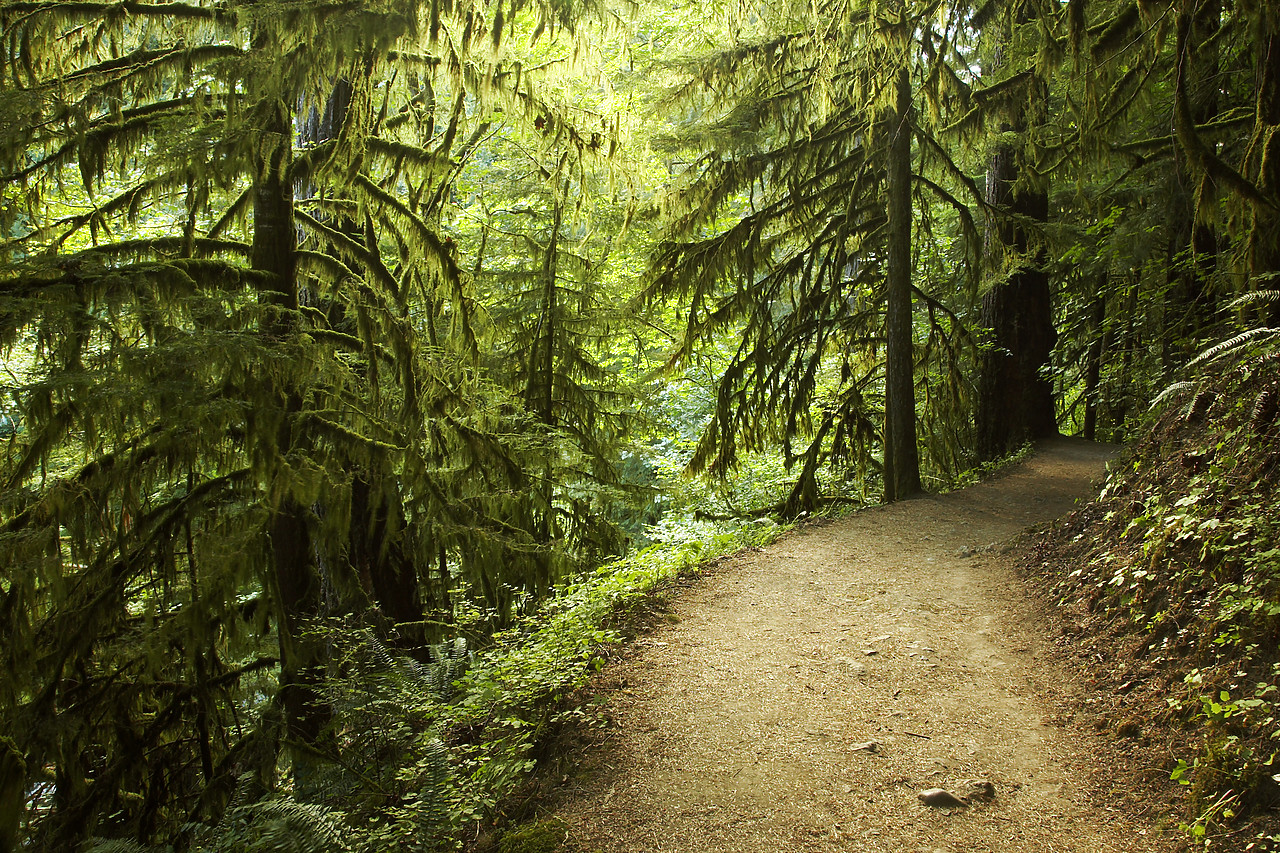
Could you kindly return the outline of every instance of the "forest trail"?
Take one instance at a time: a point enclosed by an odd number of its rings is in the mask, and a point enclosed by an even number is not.
[[[1049,657],[1050,631],[999,545],[1031,526],[1062,515],[1100,479],[1114,448],[1061,438],[1047,443],[1030,460],[995,480],[955,492],[867,510],[841,521],[799,529],[766,549],[736,556],[694,582],[674,601],[674,621],[641,638],[624,661],[606,670],[601,696],[612,724],[587,736],[557,797],[556,813],[568,824],[570,849],[591,853],[675,853],[679,851],[949,851],[1081,851],[1157,851],[1174,845],[1155,825],[1163,816],[1136,808],[1121,789],[1109,791],[1105,737],[1076,729],[1061,709],[1080,689]],[[916,794],[935,786],[958,792],[974,778],[993,782],[995,799],[950,811],[924,806]]]

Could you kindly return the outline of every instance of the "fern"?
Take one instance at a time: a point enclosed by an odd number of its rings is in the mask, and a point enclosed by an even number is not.
[[[1280,290],[1256,290],[1238,297],[1230,302],[1227,307],[1231,310],[1257,305],[1272,305],[1280,303]]]
[[[1257,398],[1250,414],[1250,429],[1256,434],[1261,434],[1271,426],[1280,410],[1280,392],[1275,388],[1269,388],[1262,391]]]
[[[1246,346],[1256,346],[1265,344],[1280,338],[1280,328],[1260,327],[1243,331],[1232,337],[1211,346],[1198,354],[1188,362],[1187,367],[1191,369],[1209,364],[1223,357],[1237,353]]]
[[[340,812],[323,806],[282,799],[271,799],[235,808],[211,835],[194,848],[201,853],[320,853],[341,853],[352,849],[348,842],[353,828],[346,824]]]
[[[1216,401],[1218,396],[1216,391],[1202,388],[1198,390],[1185,411],[1184,416],[1185,421],[1196,421],[1204,419],[1212,406]]]
[[[166,853],[167,848],[154,847],[127,840],[93,838],[83,847],[81,853]]]
[[[1167,403],[1174,402],[1184,397],[1198,386],[1196,382],[1183,380],[1173,383],[1166,387],[1155,396],[1150,405],[1150,409],[1155,409]]]

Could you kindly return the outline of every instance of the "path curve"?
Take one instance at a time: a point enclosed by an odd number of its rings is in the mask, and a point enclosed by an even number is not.
[[[1108,754],[1106,743],[1062,723],[1061,701],[1079,692],[1068,674],[1048,659],[1049,633],[999,545],[1031,526],[1064,514],[1098,480],[1115,448],[1060,438],[1004,477],[957,492],[867,510],[845,520],[795,531],[765,550],[737,556],[695,583],[674,604],[673,622],[646,636],[606,677],[609,725],[581,747],[555,810],[567,824],[573,849],[603,853],[715,853],[719,851],[992,851],[1151,852],[1171,846],[1153,826],[1130,817],[1096,763]],[[935,786],[956,790],[972,778],[992,781],[996,800],[953,811],[919,804],[916,793]]]

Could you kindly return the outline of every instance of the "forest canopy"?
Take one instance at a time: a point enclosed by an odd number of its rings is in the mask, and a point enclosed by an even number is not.
[[[494,822],[543,722],[527,701],[558,697],[575,679],[551,660],[590,661],[600,633],[569,616],[619,597],[631,574],[709,535],[723,547],[764,537],[761,522],[946,488],[1030,441],[1060,432],[1120,442],[1206,346],[1274,343],[1280,245],[1280,20],[1266,3],[1033,0],[677,4],[352,0],[162,3],[16,0],[0,3],[0,624],[0,850],[268,849],[284,834],[316,849],[457,849],[464,832]],[[537,642],[507,657],[514,636]]]

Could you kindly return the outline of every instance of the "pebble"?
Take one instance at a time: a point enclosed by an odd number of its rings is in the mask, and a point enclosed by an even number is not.
[[[954,808],[968,806],[967,802],[954,794],[942,788],[931,788],[918,792],[918,799],[923,803],[929,806],[939,808]]]
[[[987,802],[995,799],[996,793],[994,784],[988,780],[982,779],[968,780],[964,783],[965,789],[965,794],[964,799],[971,801],[980,801]]]
[[[862,662],[848,658],[837,658],[836,662],[846,668],[851,675],[858,676],[866,675],[867,670],[867,666]]]

